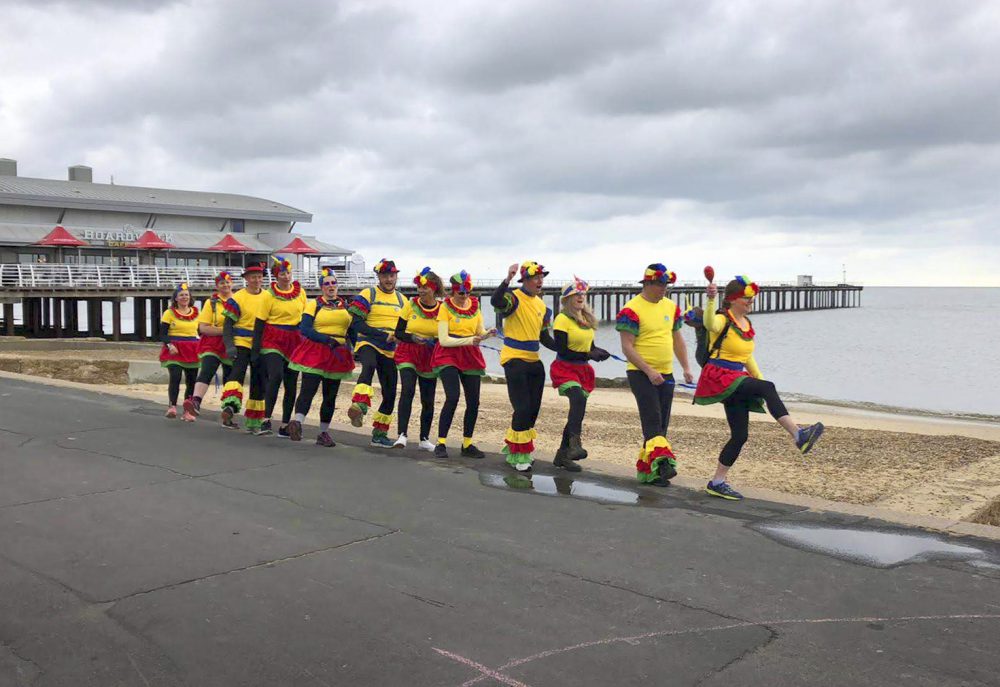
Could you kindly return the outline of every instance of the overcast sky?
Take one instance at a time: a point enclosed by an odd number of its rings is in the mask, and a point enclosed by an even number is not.
[[[0,0],[0,155],[16,159],[22,176],[64,178],[68,164],[91,164],[96,181],[256,195],[313,212],[314,224],[299,229],[363,253],[369,263],[390,256],[408,273],[428,264],[447,274],[466,266],[476,276],[497,278],[513,260],[537,259],[559,277],[637,278],[647,262],[662,261],[683,280],[700,278],[703,264],[713,263],[720,275],[745,273],[762,282],[811,273],[818,280],[839,280],[845,263],[848,279],[873,284],[1000,285],[1000,2],[949,0],[660,1],[648,2],[413,0],[409,2],[255,1],[169,2],[122,0],[58,2]]]

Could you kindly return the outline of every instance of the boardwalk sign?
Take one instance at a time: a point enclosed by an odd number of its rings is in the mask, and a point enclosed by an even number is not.
[[[145,230],[136,230],[132,225],[128,225],[118,230],[110,230],[88,229],[83,230],[83,239],[93,245],[105,245],[109,247],[123,247],[132,242],[136,241]],[[167,242],[171,242],[173,238],[173,234],[166,232],[162,233],[158,232],[154,232],[158,237]]]

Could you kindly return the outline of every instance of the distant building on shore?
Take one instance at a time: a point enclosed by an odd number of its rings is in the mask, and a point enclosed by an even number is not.
[[[350,273],[360,259],[353,251],[295,231],[297,225],[311,222],[312,214],[277,202],[251,196],[94,183],[92,168],[80,165],[69,167],[67,181],[18,177],[16,161],[0,157],[0,264],[51,264],[154,265],[166,267],[215,267],[265,259],[272,254],[284,254],[300,268],[313,271],[322,263]],[[144,234],[160,247],[134,247]]]

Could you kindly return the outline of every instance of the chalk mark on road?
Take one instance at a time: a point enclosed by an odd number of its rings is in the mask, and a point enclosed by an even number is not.
[[[433,647],[434,651],[450,659],[479,671],[482,674],[474,682],[489,678],[501,683],[510,687],[529,687],[528,685],[508,676],[497,670],[491,669],[481,664],[459,655],[439,648]]]

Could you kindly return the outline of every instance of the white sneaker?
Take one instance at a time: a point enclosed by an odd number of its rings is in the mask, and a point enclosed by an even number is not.
[[[400,434],[394,443],[392,448],[406,448],[407,444],[407,436],[404,434]]]
[[[515,465],[515,469],[520,472],[529,472],[532,468],[532,463],[519,463]]]
[[[418,445],[418,449],[429,452],[433,452],[435,447],[434,443],[432,443],[429,439],[425,439],[420,441]]]

